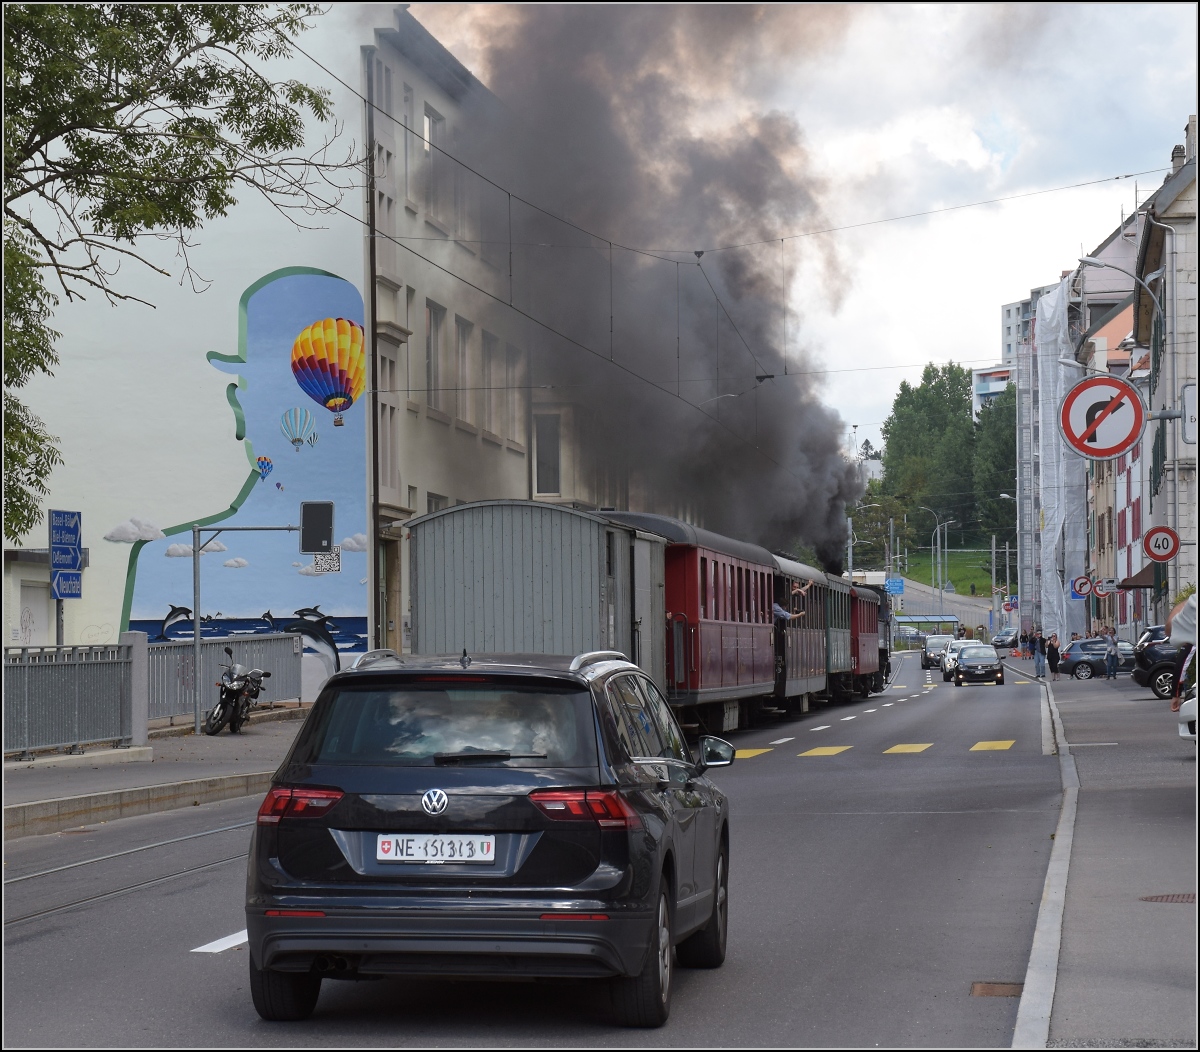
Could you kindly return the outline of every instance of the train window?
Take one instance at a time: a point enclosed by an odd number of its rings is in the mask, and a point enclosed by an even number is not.
[[[749,621],[756,623],[758,620],[758,581],[759,575],[757,571],[748,571],[749,586],[748,590],[749,594]]]
[[[736,567],[736,607],[735,609],[736,615],[735,619],[740,623],[743,619],[743,571],[741,567]]]
[[[704,557],[700,557],[700,614],[701,618],[708,618],[708,594],[709,590],[708,573],[708,560]]]

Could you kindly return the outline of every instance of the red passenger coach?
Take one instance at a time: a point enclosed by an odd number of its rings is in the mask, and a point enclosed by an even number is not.
[[[880,667],[880,598],[878,593],[866,587],[854,586],[851,590],[851,638],[854,690],[862,696],[884,689],[883,673]]]
[[[702,707],[702,719],[709,728],[733,729],[739,725],[739,700],[771,695],[776,689],[772,608],[774,589],[772,556],[764,549],[663,516],[632,513],[605,513],[610,519],[664,536],[671,542],[665,552],[665,608],[667,612],[667,684],[669,701],[676,707]]]

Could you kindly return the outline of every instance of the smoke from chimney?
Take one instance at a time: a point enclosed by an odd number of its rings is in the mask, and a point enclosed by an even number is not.
[[[412,12],[434,32],[469,40],[473,69],[494,95],[462,100],[472,131],[449,149],[545,213],[481,184],[483,239],[507,240],[511,212],[513,305],[564,334],[559,337],[530,322],[528,340],[535,405],[558,398],[575,406],[576,441],[630,480],[630,507],[667,513],[684,507],[704,526],[773,547],[809,543],[830,568],[840,567],[845,540],[844,505],[862,492],[858,472],[843,456],[841,418],[820,400],[818,383],[805,371],[844,365],[846,349],[836,347],[837,362],[812,354],[795,311],[784,316],[785,290],[800,272],[818,273],[825,293],[836,307],[849,278],[833,244],[819,237],[780,243],[780,234],[829,226],[801,128],[772,102],[789,68],[821,56],[853,17],[852,9],[832,6],[714,6],[431,5]],[[507,300],[510,284],[504,259],[492,291]],[[717,251],[746,241],[768,244]]]

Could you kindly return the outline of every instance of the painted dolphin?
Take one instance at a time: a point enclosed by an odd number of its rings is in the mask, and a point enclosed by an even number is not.
[[[272,631],[276,630],[276,621],[269,609],[259,616],[262,620],[266,621]]]
[[[341,669],[340,656],[333,638],[322,623],[300,619],[284,625],[282,632],[300,635],[303,639],[305,647],[314,651],[322,658],[330,676]]]
[[[319,611],[319,607],[314,606],[295,611],[296,617],[309,623],[320,625],[332,633],[341,631],[340,627],[330,620],[330,616]]]
[[[169,629],[178,623],[192,620],[192,612],[190,608],[171,605],[167,616],[164,618],[158,639],[160,641],[167,640],[168,636],[167,634]]]

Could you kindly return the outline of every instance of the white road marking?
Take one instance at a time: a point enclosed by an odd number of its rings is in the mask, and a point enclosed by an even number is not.
[[[869,710],[864,710],[865,713],[868,713],[878,711],[875,709],[867,709]]]
[[[243,930],[239,932],[214,941],[192,950],[193,953],[219,953],[248,942],[248,930]]]
[[[1116,746],[1120,743],[1107,743],[1098,742],[1094,743],[1068,743],[1069,748],[1085,747],[1092,746]]]
[[[814,727],[809,730],[813,731],[819,731],[827,729],[830,729],[830,725],[824,725],[820,726]]]
[[[786,737],[768,743],[773,746],[784,744],[793,740],[794,740],[794,737]]]
[[[883,703],[883,707],[889,707],[893,705],[893,703],[888,702],[890,703]]]
[[[842,717],[842,721],[846,721],[855,719],[857,717],[853,716]]]

